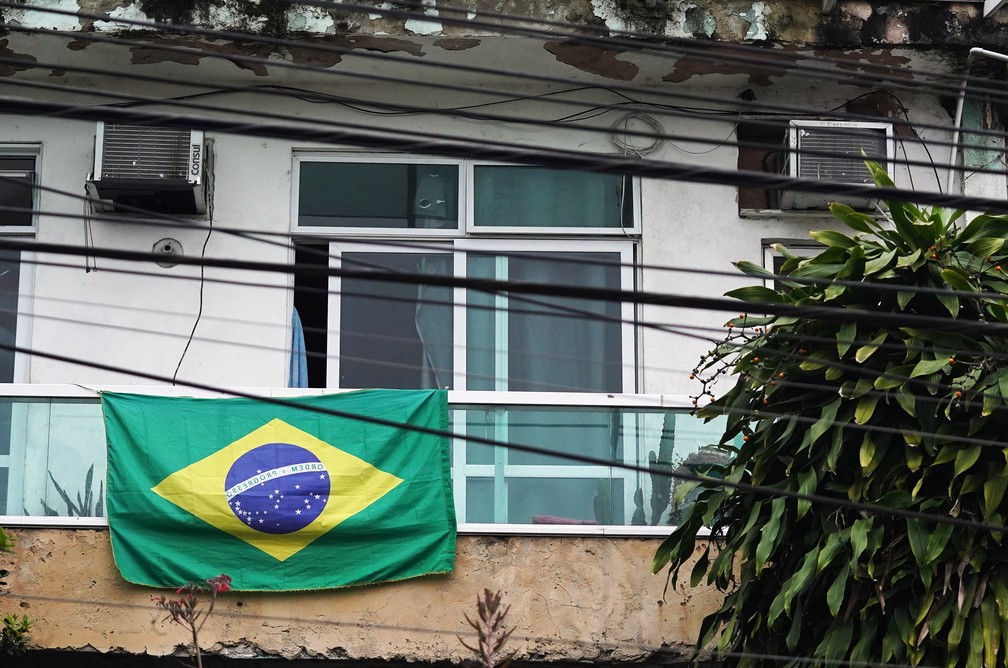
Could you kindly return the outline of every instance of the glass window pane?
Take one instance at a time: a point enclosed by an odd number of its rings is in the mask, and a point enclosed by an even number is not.
[[[353,278],[345,278],[341,281],[339,350],[340,388],[397,388],[402,389],[449,388],[452,382],[453,325],[451,288]],[[451,276],[453,259],[449,253],[391,253],[349,252],[342,254],[343,266],[349,268],[367,268],[406,273],[427,273],[440,276]]]
[[[583,455],[605,460],[621,461],[623,456],[622,422],[623,418],[619,409],[604,407],[551,407],[537,408],[515,407],[487,407],[466,410],[466,434],[543,447],[558,453]],[[509,464],[547,466],[575,466],[582,465],[561,456],[552,456],[514,450],[502,453],[499,448],[470,442],[467,448],[467,463],[490,464],[495,462],[495,449],[499,460]],[[500,438],[506,432],[507,438]]]
[[[300,167],[298,225],[362,228],[419,229],[458,229],[458,169],[457,165],[330,162],[302,161]]]
[[[61,399],[57,400],[5,398],[0,400],[10,413],[10,422],[3,435],[10,443],[10,467],[6,500],[7,513],[14,515],[43,516],[104,516],[104,482],[106,474],[106,457],[104,428],[99,401]]]
[[[666,473],[670,471],[686,474],[712,474],[711,467],[729,462],[730,450],[718,446],[726,421],[722,417],[707,423],[683,411],[613,407],[530,407],[482,405],[455,409],[466,434],[549,449],[556,455],[526,453],[514,448],[470,444],[456,455],[465,457],[462,467],[467,476],[463,500],[468,522],[546,523],[596,522],[619,525],[674,525],[697,496],[694,492],[677,501],[676,490],[683,483]],[[584,455],[618,465],[582,463],[566,458],[564,454]],[[619,466],[618,462],[647,468],[642,472]]]
[[[476,165],[474,169],[475,222],[476,227],[493,227],[504,226],[558,228],[570,227],[609,228],[632,227],[632,202],[630,180],[619,175],[516,166],[492,166]]]
[[[470,290],[468,294],[467,331],[467,389],[476,390],[623,392],[621,304],[586,298],[535,296],[528,297],[493,295]],[[470,277],[579,286],[585,288],[620,289],[619,253],[586,252],[582,253],[560,252],[556,253],[535,253],[507,256],[472,253],[468,255],[468,273]]]
[[[0,225],[11,226],[30,226],[32,222],[32,212],[34,197],[33,189],[35,162],[34,157],[18,157],[0,156],[0,191],[0,205],[7,207],[14,207],[28,210],[23,212],[0,211]]]
[[[513,478],[506,481],[506,512],[494,515],[494,479],[468,479],[466,517],[466,522],[525,524],[598,525],[620,523],[623,512],[623,480],[566,478]]]
[[[14,381],[14,368],[15,352],[9,348],[16,343],[18,305],[20,293],[20,251],[0,250],[0,341],[5,347],[0,349],[0,382],[9,383]]]
[[[494,480],[489,478],[470,478],[465,481],[466,489],[466,509],[464,521],[472,523],[494,523]]]

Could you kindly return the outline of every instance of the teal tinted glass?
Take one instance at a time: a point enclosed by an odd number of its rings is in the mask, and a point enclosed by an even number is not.
[[[433,164],[329,162],[304,161],[300,163],[298,213],[298,226],[403,229],[458,229],[458,167],[454,165]]]
[[[474,169],[475,227],[614,228],[632,227],[632,180],[621,175],[581,172],[517,166],[492,166],[476,165]]]
[[[467,390],[623,392],[622,322],[619,303],[587,298],[538,296],[533,299],[469,290],[467,294]],[[468,277],[507,281],[546,283],[615,290],[621,288],[620,255],[614,252],[528,252],[510,256],[473,253],[468,254]],[[581,317],[570,317],[573,312]]]

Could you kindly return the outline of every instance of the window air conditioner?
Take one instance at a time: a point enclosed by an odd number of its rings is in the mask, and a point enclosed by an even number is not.
[[[815,120],[791,120],[784,143],[782,175],[800,179],[871,185],[873,180],[864,162],[865,158],[879,162],[892,177],[895,146],[892,124],[883,122],[858,122]],[[826,208],[832,201],[840,201],[854,208],[871,209],[876,199],[868,197],[831,195],[783,190],[779,195],[779,209],[801,209]]]
[[[96,211],[136,213],[122,205],[168,214],[204,214],[206,210],[205,144],[202,131],[98,122],[96,135],[94,169],[85,187]]]

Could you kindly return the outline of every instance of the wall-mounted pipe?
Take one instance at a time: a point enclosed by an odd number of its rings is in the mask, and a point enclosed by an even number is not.
[[[967,71],[964,75],[957,99],[950,152],[948,180],[946,192],[951,194],[953,190],[954,180],[956,172],[955,168],[959,151],[958,143],[967,82],[969,77],[968,67],[976,57],[985,57],[1008,62],[1008,54],[1004,54],[977,47],[970,50],[967,60]]]

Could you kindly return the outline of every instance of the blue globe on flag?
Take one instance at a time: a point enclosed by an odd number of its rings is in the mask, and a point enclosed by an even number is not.
[[[225,479],[225,494],[229,507],[238,519],[251,528],[268,534],[289,534],[303,529],[320,515],[328,502],[330,491],[329,471],[317,456],[305,448],[288,443],[267,443],[245,453],[232,464]]]

